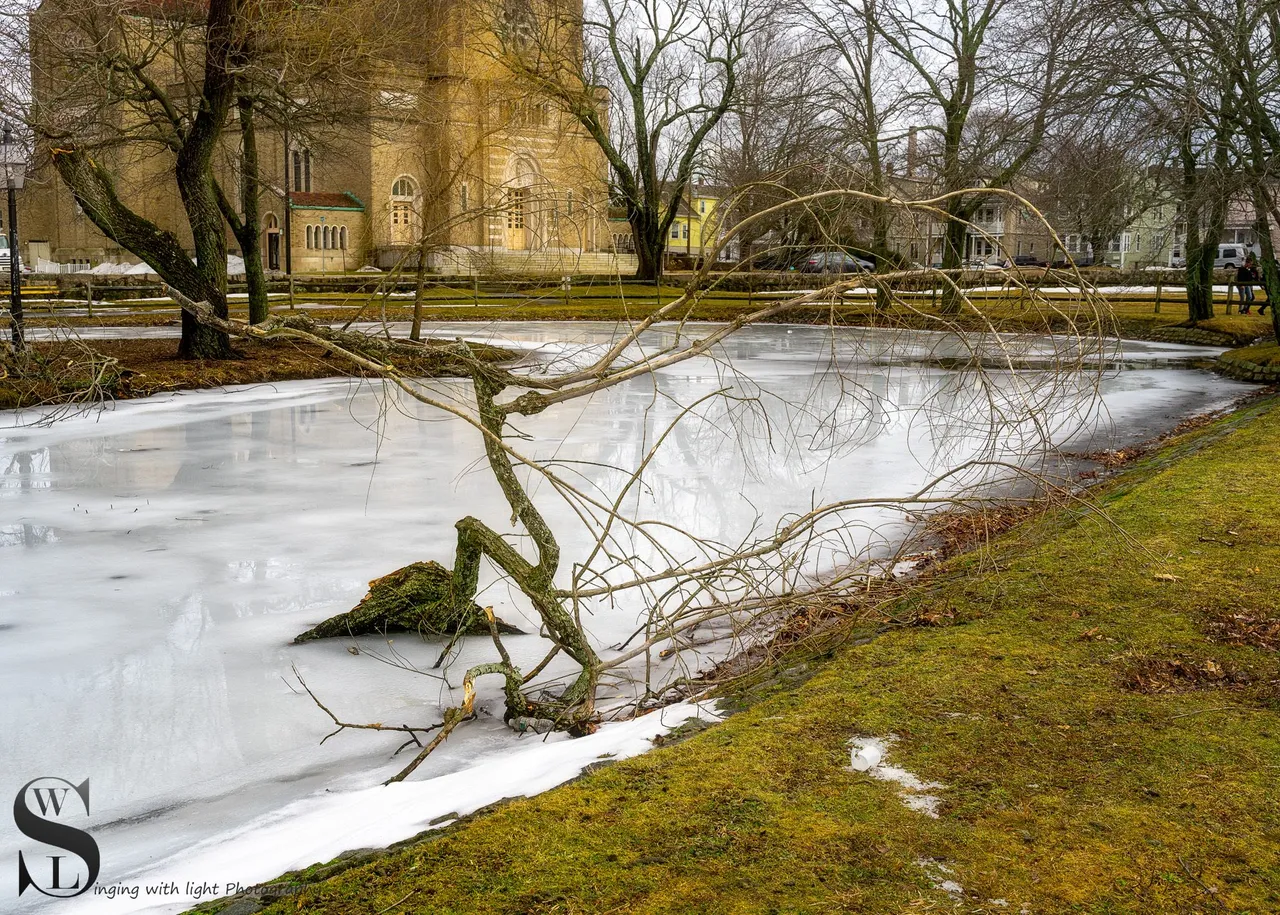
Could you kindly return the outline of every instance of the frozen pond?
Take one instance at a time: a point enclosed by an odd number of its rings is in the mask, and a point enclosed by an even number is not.
[[[452,564],[455,520],[469,513],[506,532],[508,511],[488,474],[476,468],[481,442],[471,427],[368,383],[339,379],[166,395],[45,426],[21,425],[33,416],[0,413],[0,737],[5,799],[37,775],[92,781],[91,831],[103,854],[99,885],[236,881],[247,885],[349,848],[406,838],[439,817],[561,781],[601,754],[635,754],[665,725],[651,720],[609,725],[587,740],[515,738],[503,725],[494,684],[481,691],[481,706],[499,711],[463,727],[404,786],[373,788],[401,767],[396,736],[347,731],[320,745],[332,724],[291,681],[291,666],[346,720],[429,724],[452,695],[444,683],[394,669],[338,640],[291,645],[293,635],[360,600],[369,580],[417,559]],[[859,330],[845,335],[868,344],[842,363],[860,387],[852,393],[830,374],[831,340],[823,328],[772,326],[747,329],[727,344],[739,377],[709,359],[689,360],[652,381],[638,380],[518,422],[523,452],[559,461],[585,483],[613,491],[622,477],[608,466],[632,467],[683,406],[732,382],[737,392],[762,394],[773,424],[772,447],[757,427],[720,415],[683,425],[658,452],[635,510],[691,530],[728,538],[818,500],[908,494],[968,448],[979,402],[948,365],[965,354],[936,334],[881,340]],[[1111,445],[1144,439],[1195,413],[1224,406],[1248,388],[1189,365],[1217,350],[1139,343],[1106,358],[1101,408],[1087,412],[1086,437]],[[510,342],[547,359],[572,358],[575,346],[607,342],[611,326],[576,323],[436,326],[434,334]],[[72,904],[26,892],[17,911],[131,910],[187,900],[83,895]],[[563,535],[564,569],[585,546],[568,511],[544,486],[533,495]],[[1,899],[16,900],[16,851],[31,844],[0,817]],[[636,626],[636,612],[621,607],[592,616],[588,628],[602,647],[624,640]],[[532,629],[506,585],[489,578],[482,600],[506,620]],[[1034,385],[1036,368],[1054,346],[1034,340],[1019,343],[1020,362],[1005,380]],[[403,635],[395,646],[418,664],[429,664],[439,647]],[[536,663],[544,644],[532,636],[509,640],[517,664]],[[1060,440],[1078,425],[1068,385],[1061,387]],[[475,639],[460,660],[486,659],[493,646]],[[852,431],[853,447],[829,448],[832,430]],[[465,397],[467,384],[443,386]]]

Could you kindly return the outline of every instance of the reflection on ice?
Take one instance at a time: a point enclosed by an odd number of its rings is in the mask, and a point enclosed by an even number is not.
[[[367,638],[356,656],[338,641],[291,646],[291,636],[357,602],[370,579],[417,559],[451,562],[456,519],[470,513],[503,532],[510,512],[478,462],[480,441],[472,428],[366,381],[323,380],[156,397],[42,427],[28,413],[0,417],[0,737],[6,782],[13,790],[38,774],[93,781],[95,835],[103,852],[102,882],[149,879],[199,859],[243,866],[219,838],[262,816],[274,823],[275,842],[254,845],[252,881],[295,864],[288,839],[329,820],[306,819],[323,795],[368,788],[398,769],[395,735],[344,734],[320,745],[331,723],[290,680],[291,665],[346,720],[432,722],[456,684],[403,673],[369,657],[387,645]],[[614,495],[632,469],[682,410],[712,392],[730,390],[674,429],[625,505],[630,512],[728,543],[821,500],[910,493],[948,463],[975,453],[1005,454],[1033,430],[1010,421],[994,446],[983,435],[988,404],[1044,395],[1033,374],[1008,373],[981,387],[935,365],[881,365],[889,343],[870,338],[854,360],[856,385],[831,370],[831,340],[821,328],[751,328],[726,345],[736,374],[723,359],[699,359],[518,422],[521,451],[551,462],[563,477],[604,497]],[[1061,439],[1084,418],[1094,434],[1116,442],[1146,438],[1191,413],[1224,405],[1244,387],[1200,371],[1144,368],[1102,376],[1103,412],[1072,410],[1072,396],[1100,379],[1096,375],[1062,383],[1048,399]],[[514,742],[500,720],[483,714],[432,756],[413,778],[426,793],[433,779],[503,760]],[[611,327],[576,325],[441,326],[439,335],[517,339],[542,358],[579,359],[577,343],[607,345]],[[624,601],[591,605],[588,627],[600,647],[621,643],[637,628],[641,608]],[[545,481],[533,483],[532,493],[561,532],[565,573],[588,549],[584,532]],[[509,622],[536,632],[519,596],[490,575],[479,598]],[[402,635],[393,648],[412,663],[429,667],[439,647]],[[870,511],[845,547],[853,554],[892,519]],[[535,664],[545,644],[532,635],[508,641],[517,664]],[[897,340],[898,351],[937,353],[953,345],[932,335]],[[1172,366],[1203,351],[1152,345],[1143,356]],[[13,861],[21,836],[0,824],[0,858]],[[460,665],[488,656],[485,642],[464,645]],[[480,693],[482,709],[501,709],[491,684]],[[15,899],[12,868],[0,883],[0,897]],[[466,398],[464,382],[446,382],[442,393]],[[341,850],[340,838],[298,848]],[[507,793],[523,790],[507,765]],[[1044,352],[1044,341],[1026,341],[1025,352]],[[402,836],[422,827],[397,820]],[[201,842],[203,858],[184,854]],[[125,896],[110,911],[130,910]]]

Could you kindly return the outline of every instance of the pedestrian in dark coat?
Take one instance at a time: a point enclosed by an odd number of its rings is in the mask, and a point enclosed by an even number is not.
[[[1249,314],[1254,301],[1253,285],[1257,280],[1256,260],[1251,252],[1243,263],[1237,268],[1236,283],[1240,298],[1240,314]]]

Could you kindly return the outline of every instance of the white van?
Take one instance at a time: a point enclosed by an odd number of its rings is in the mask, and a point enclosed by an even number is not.
[[[8,239],[5,235],[0,235],[0,286],[8,282],[7,277],[11,269],[10,258],[10,252],[8,246]],[[19,267],[20,271],[25,265],[22,262],[19,255]]]
[[[1260,249],[1258,245],[1248,245],[1236,243],[1218,245],[1217,256],[1214,263],[1214,268],[1234,268],[1243,264],[1250,253],[1254,255],[1255,259],[1260,259]]]

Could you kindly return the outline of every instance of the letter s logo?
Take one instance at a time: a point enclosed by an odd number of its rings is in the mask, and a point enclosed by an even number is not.
[[[71,853],[81,859],[87,872],[78,867],[67,869],[61,866],[67,855],[49,855],[49,879],[44,884],[32,877],[26,860],[20,850],[18,858],[18,893],[20,897],[31,885],[45,895],[57,898],[71,898],[87,891],[97,879],[100,865],[100,852],[95,840],[85,831],[50,818],[63,816],[72,791],[83,804],[85,816],[89,814],[89,779],[77,786],[64,779],[53,777],[41,777],[28,782],[18,793],[14,802],[13,816],[17,828],[30,839]],[[28,797],[34,797],[38,813],[29,806]]]

